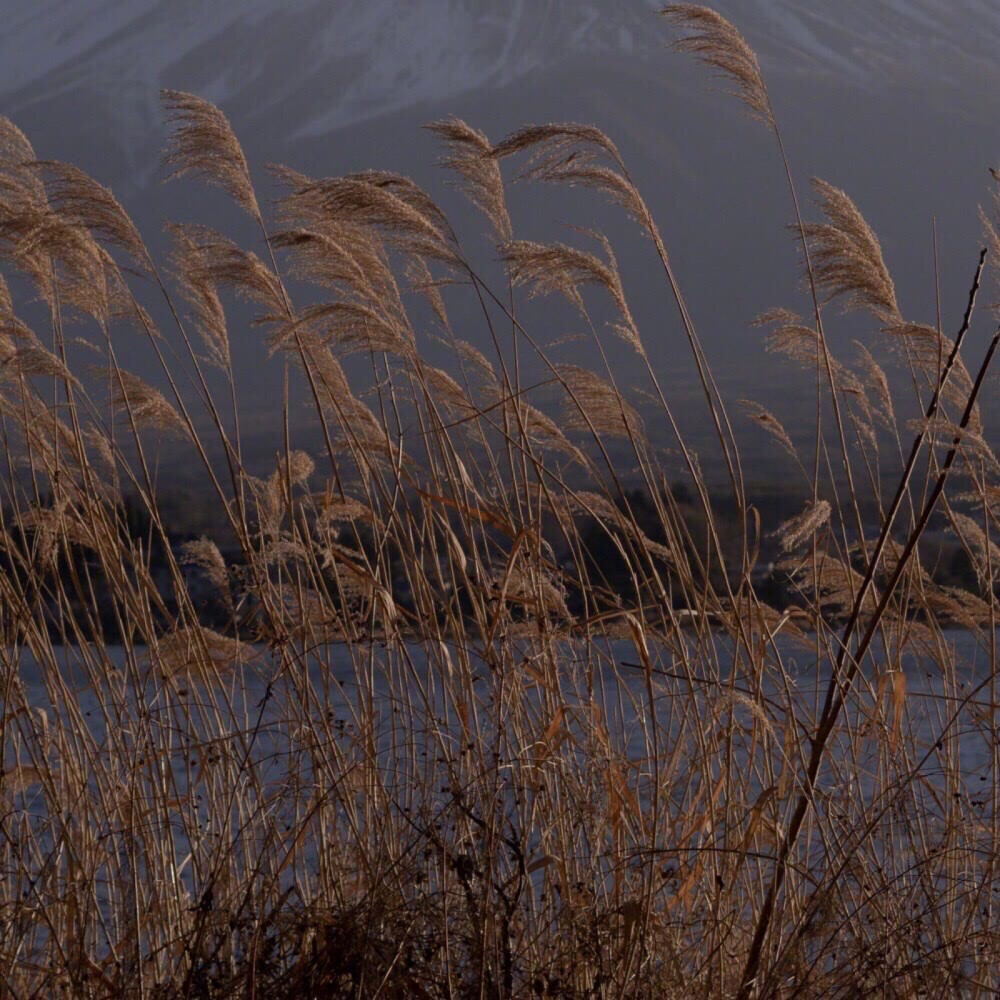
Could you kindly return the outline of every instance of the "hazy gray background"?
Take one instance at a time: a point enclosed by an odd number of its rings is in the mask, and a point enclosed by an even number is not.
[[[665,234],[709,357],[728,399],[752,395],[804,429],[810,382],[761,350],[762,334],[748,326],[754,315],[777,304],[806,308],[798,283],[796,250],[784,227],[792,218],[773,137],[748,119],[704,68],[668,49],[672,31],[647,0],[36,0],[0,0],[4,27],[0,48],[0,109],[27,132],[40,157],[70,160],[113,188],[155,247],[164,217],[194,218],[243,234],[243,221],[218,195],[184,183],[163,186],[157,162],[165,139],[157,96],[161,86],[189,90],[219,103],[234,122],[266,201],[272,191],[264,165],[278,160],[318,177],[378,166],[411,175],[455,214],[459,228],[475,238],[484,229],[433,166],[438,150],[419,124],[454,112],[497,138],[528,121],[575,120],[599,124],[617,141]],[[814,173],[848,190],[878,233],[908,319],[934,321],[931,218],[938,217],[945,326],[952,330],[960,319],[980,242],[977,206],[990,200],[989,166],[1000,163],[1000,6],[995,0],[720,0],[715,6],[736,22],[759,53],[802,193]],[[615,238],[634,312],[655,363],[692,427],[706,426],[691,387],[681,331],[650,249],[617,214],[586,196],[515,186],[510,195],[517,236],[538,239],[567,238],[564,223],[600,224]],[[266,408],[276,369],[260,365],[260,329],[231,330],[240,377],[252,388],[253,432],[266,441],[276,408]],[[834,323],[833,340],[844,355],[853,336],[877,344],[873,327]],[[968,352],[977,359],[989,323],[983,313]],[[463,334],[485,346],[483,331],[470,312]],[[748,433],[749,454],[764,455],[758,440]]]

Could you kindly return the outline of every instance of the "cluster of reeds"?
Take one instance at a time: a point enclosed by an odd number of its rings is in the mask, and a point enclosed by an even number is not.
[[[443,162],[489,225],[498,259],[481,271],[438,206],[409,179],[379,170],[319,180],[279,168],[275,217],[266,219],[239,142],[219,109],[186,93],[163,95],[172,130],[168,167],[218,186],[258,228],[257,253],[204,226],[171,225],[172,253],[164,274],[113,194],[74,168],[40,160],[12,122],[0,120],[0,254],[13,294],[0,282],[0,420],[6,464],[0,539],[0,992],[9,997],[675,997],[992,995],[998,987],[998,701],[994,671],[999,473],[975,405],[991,358],[962,359],[986,253],[956,337],[904,318],[876,236],[844,192],[817,181],[818,222],[805,221],[758,62],[734,27],[709,9],[683,4],[665,8],[686,50],[719,70],[779,144],[812,312],[767,314],[768,343],[817,383],[815,432],[804,445],[759,405],[736,417],[716,387],[664,241],[615,144],[597,128],[570,124],[527,126],[497,143],[456,118],[429,125],[447,150]],[[670,333],[691,353],[738,530],[733,539],[647,355],[610,242],[591,231],[551,245],[516,238],[504,176],[513,164],[519,180],[583,187],[621,207],[660,261],[676,318]],[[256,323],[238,331],[284,372],[282,446],[267,476],[246,468],[229,322],[250,308]],[[794,457],[809,504],[785,525],[762,525],[745,491],[736,432],[748,415]],[[197,467],[226,524],[225,535],[174,545],[157,503],[161,452]],[[533,325],[533,296],[563,297],[569,330],[585,329],[593,370],[570,364]],[[977,574],[977,593],[937,583],[926,540],[930,523],[949,527]],[[768,608],[755,589],[761,550],[775,538],[795,606]],[[829,351],[825,326],[841,322],[835,305],[863,317],[872,334],[850,365]],[[119,366],[121,337],[144,340],[157,386]],[[482,319],[474,345],[448,322],[452,296],[467,296]],[[321,445],[307,454],[290,440],[303,398],[312,406]],[[612,359],[624,350],[639,358],[646,385],[618,381]],[[888,349],[908,379],[901,389],[875,359]],[[425,360],[433,340],[450,347],[451,371]]]

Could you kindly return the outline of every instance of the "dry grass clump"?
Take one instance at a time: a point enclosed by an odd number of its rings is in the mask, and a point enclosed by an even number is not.
[[[474,261],[441,209],[409,179],[380,170],[317,180],[280,167],[277,219],[265,219],[240,144],[220,109],[190,95],[167,92],[170,173],[200,176],[232,196],[259,227],[258,254],[203,226],[175,226],[167,277],[112,194],[70,166],[40,161],[16,126],[0,119],[0,320],[0,413],[5,467],[0,538],[0,994],[21,997],[707,997],[989,995],[1000,987],[994,887],[1000,868],[996,643],[999,481],[976,404],[999,339],[983,359],[960,356],[986,263],[982,256],[957,336],[905,319],[876,236],[846,194],[817,182],[819,222],[804,222],[787,172],[815,314],[767,313],[768,349],[793,361],[819,389],[808,449],[765,408],[747,402],[747,416],[791,458],[806,503],[768,525],[745,492],[737,440],[659,232],[614,142],[591,125],[531,125],[496,143],[457,118],[432,123],[459,187],[491,224],[499,286]],[[731,492],[711,490],[645,352],[609,240],[583,229],[593,249],[516,238],[502,171],[513,156],[526,157],[519,178],[592,189],[620,206],[650,239],[677,307],[677,334],[693,353],[710,421]],[[233,294],[264,328],[261,357],[287,373],[274,454],[262,471],[246,452],[227,316]],[[756,59],[733,25],[706,8],[684,4],[663,11],[684,33],[679,46],[721,71],[781,140]],[[223,524],[217,534],[177,539],[162,489],[176,462],[197,470]],[[875,321],[854,362],[832,356],[824,328],[831,297]],[[470,295],[483,320],[476,345],[455,335],[448,312],[455,295]],[[144,338],[154,379],[121,370],[115,348],[121,335]],[[617,377],[608,335],[638,352],[649,387]],[[533,296],[563,296],[566,330],[537,321]],[[561,336],[583,325],[602,367],[590,370]],[[291,408],[311,405],[317,432],[295,441]],[[430,364],[428,347],[445,344],[447,365]],[[669,464],[651,433],[671,433]],[[88,366],[67,348],[84,337]]]

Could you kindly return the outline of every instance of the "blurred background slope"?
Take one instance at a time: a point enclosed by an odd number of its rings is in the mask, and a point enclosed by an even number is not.
[[[162,186],[159,160],[165,134],[157,96],[161,86],[192,91],[223,106],[243,143],[265,202],[274,191],[264,166],[278,161],[318,177],[374,167],[407,173],[439,199],[471,241],[484,229],[434,165],[438,150],[420,124],[454,112],[496,139],[526,121],[573,120],[597,123],[616,140],[663,229],[717,378],[728,398],[780,394],[779,414],[789,420],[811,400],[807,379],[788,379],[783,363],[765,355],[751,319],[776,303],[807,305],[797,285],[797,253],[784,228],[791,215],[772,138],[716,92],[693,61],[669,51],[670,31],[647,0],[258,0],[229,4],[174,0],[46,0],[24,5],[5,0],[5,31],[0,47],[0,109],[28,133],[40,157],[71,161],[114,189],[157,253],[163,219],[193,217],[229,230],[245,222],[218,194],[191,184]],[[760,57],[801,189],[814,172],[849,192],[879,234],[907,318],[933,323],[935,313],[931,221],[938,217],[946,329],[958,324],[979,243],[978,205],[988,199],[988,167],[1000,160],[1000,6],[978,0],[722,0],[716,7],[736,22]],[[677,399],[691,378],[681,334],[649,250],[619,214],[581,195],[518,186],[509,198],[517,236],[538,239],[568,238],[560,222],[592,220],[614,239],[635,314],[654,362]],[[266,395],[279,371],[259,364],[261,332],[248,330],[241,346],[234,336],[236,375]],[[875,331],[849,324],[832,329],[834,347],[844,352],[853,336],[872,342]],[[257,406],[255,416],[263,435],[275,414]],[[700,412],[692,415],[690,431],[706,426]],[[482,326],[469,312],[470,337]]]

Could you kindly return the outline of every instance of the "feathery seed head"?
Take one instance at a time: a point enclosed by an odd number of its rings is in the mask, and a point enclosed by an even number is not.
[[[164,157],[164,164],[170,171],[168,179],[193,173],[222,188],[251,216],[259,218],[260,212],[244,153],[224,113],[212,103],[185,92],[173,90],[162,90],[161,101],[172,129],[170,145]]]
[[[445,142],[450,152],[439,162],[442,166],[454,170],[462,179],[462,189],[471,202],[482,212],[489,222],[498,241],[503,242],[512,239],[512,228],[506,205],[503,183],[497,160],[491,155],[492,147],[484,134],[456,117],[434,121],[424,126]]]
[[[189,437],[188,426],[175,409],[160,392],[132,373],[120,370],[116,370],[113,376],[113,390],[112,397],[115,406],[126,408],[137,427],[147,427],[157,430]]]
[[[886,267],[878,239],[853,202],[845,192],[819,179],[814,179],[813,184],[821,209],[829,221],[824,224],[807,224],[803,227],[817,280],[831,299],[842,297],[846,300],[846,308],[866,308],[880,321],[887,325],[901,323],[902,319],[897,305],[894,285]]]
[[[101,239],[125,252],[137,266],[145,270],[151,269],[151,261],[147,250],[134,224],[111,191],[74,166],[56,161],[39,161],[31,164],[45,182],[49,203],[64,219],[88,230],[94,238]]]
[[[774,121],[769,98],[756,55],[733,24],[715,11],[703,5],[685,3],[668,5],[661,9],[661,16],[689,33],[674,43],[677,50],[693,54],[696,58],[717,70],[735,85],[734,95],[744,102],[754,117],[773,129]]]
[[[512,241],[500,246],[501,259],[508,265],[512,282],[516,285],[530,285],[532,296],[556,292],[562,295],[585,316],[585,310],[579,290],[580,285],[594,284],[602,287],[608,292],[619,311],[623,321],[616,326],[616,332],[641,354],[644,350],[626,300],[615,258],[609,242],[601,234],[591,234],[600,242],[607,256],[607,261],[601,261],[597,256],[561,243],[543,244],[530,241]]]
[[[782,425],[773,414],[755,402],[748,400],[739,400],[741,405],[749,418],[773,437],[792,458],[797,457],[793,443]]]
[[[216,543],[205,537],[196,540],[183,543],[181,547],[180,562],[201,569],[211,583],[225,599],[227,603],[231,603],[228,572],[224,559]]]
[[[171,127],[170,143],[162,161],[169,171],[168,180],[192,173],[223,189],[244,211],[255,218],[260,218],[260,212],[243,149],[225,115],[211,102],[179,90],[160,90],[160,99],[167,114],[167,121]]]
[[[787,553],[791,551],[814,534],[829,520],[831,509],[829,502],[825,500],[821,500],[814,504],[810,504],[804,511],[782,524],[774,534],[779,538],[782,550]]]
[[[563,425],[568,429],[615,436],[634,437],[642,433],[642,422],[638,414],[613,386],[592,371],[571,365],[557,366],[557,373],[564,383],[569,397],[566,401],[563,413]]]

